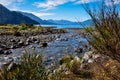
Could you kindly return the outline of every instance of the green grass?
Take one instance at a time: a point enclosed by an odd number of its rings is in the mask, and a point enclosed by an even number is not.
[[[20,36],[24,33],[27,33],[31,31],[34,32],[38,32],[42,30],[42,26],[34,26],[31,24],[25,24],[17,25],[13,25],[7,24],[9,25],[1,25],[0,28],[0,34],[4,35],[5,34],[13,35],[16,36]]]

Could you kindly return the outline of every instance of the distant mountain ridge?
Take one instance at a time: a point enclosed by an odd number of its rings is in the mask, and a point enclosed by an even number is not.
[[[28,17],[21,14],[15,11],[11,11],[7,9],[7,8],[0,4],[0,23],[3,24],[21,24],[19,23],[24,22],[28,24],[39,24],[37,21],[33,20]]]
[[[25,16],[26,16],[32,19],[33,20],[34,20],[40,23],[41,24],[54,24],[54,23],[46,21],[47,20],[42,20],[42,19],[34,15],[35,14],[25,12],[17,11],[18,12]]]
[[[92,20],[88,20],[81,22],[74,22],[67,20],[53,20],[51,19],[47,20],[43,20],[40,18],[31,13],[24,12],[18,11],[11,11],[7,9],[7,8],[0,4],[0,24],[21,24],[19,23],[24,22],[28,24],[37,24],[52,25],[78,25],[83,24],[85,26],[93,25],[92,26],[94,25]]]
[[[51,19],[46,21],[52,22],[56,24],[63,25],[77,25],[90,26],[94,26],[94,24],[92,20],[91,19],[81,22],[74,22],[67,20],[53,20]]]
[[[47,20],[43,20],[40,18],[31,13],[23,12],[19,12],[26,16],[40,23],[40,24],[51,25],[81,25],[81,24],[85,26],[89,26],[89,25],[93,26],[94,25],[92,20],[91,19],[81,22],[74,22],[67,20],[53,20],[51,19]]]
[[[46,21],[52,22],[56,24],[63,25],[78,25],[79,23],[78,22],[74,22],[67,20],[54,20],[50,19]]]
[[[86,20],[82,22],[79,22],[84,26],[94,26],[94,24],[92,20],[91,19],[87,19],[89,20]]]

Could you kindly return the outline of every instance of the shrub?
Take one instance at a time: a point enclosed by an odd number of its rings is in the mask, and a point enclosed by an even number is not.
[[[90,26],[89,26],[84,30],[88,33],[94,30],[93,29],[91,26]]]
[[[21,33],[17,31],[16,31],[12,33],[14,34],[12,35],[17,36],[21,36]]]
[[[102,7],[97,9],[96,12],[94,9],[94,11],[88,7],[86,6],[84,6],[85,9],[90,16],[93,21],[95,25],[95,32],[88,30],[89,36],[87,36],[87,38],[90,43],[93,47],[94,48],[101,54],[103,55],[101,56],[109,57],[110,60],[110,57],[113,61],[117,61],[119,65],[120,61],[120,22],[119,11],[117,9],[119,8],[117,4],[116,6],[114,0],[110,0],[112,5],[108,6],[103,3],[102,2]],[[99,63],[97,64],[97,60],[96,63],[98,66],[99,64],[99,68],[105,73],[103,75],[102,73],[102,77],[98,71],[98,73],[102,80],[104,80],[103,77],[106,75],[107,76],[105,80],[109,77],[109,80],[119,80],[120,78],[116,77],[118,76],[118,74],[110,73],[113,71],[109,68],[106,68],[104,65],[105,61],[104,63]],[[98,62],[100,62],[99,60]]]
[[[60,61],[60,63],[61,65],[65,63],[68,64],[69,64],[72,59],[71,58],[69,55],[65,55]]]
[[[37,30],[41,30],[42,28],[42,26],[37,26]]]
[[[89,31],[89,28],[87,29],[90,35],[88,38],[88,40],[96,50],[97,50],[102,54],[108,56],[113,59],[118,61],[119,63],[120,61],[120,19],[119,14],[117,10],[118,9],[117,5],[114,4],[114,2],[110,2],[113,4],[110,6],[105,6],[105,4],[103,3],[101,8],[100,8],[95,11],[93,11],[89,8],[85,6],[84,9],[85,7],[85,9],[92,19],[95,25],[95,32],[93,32],[91,31],[90,33],[91,28]]]
[[[75,59],[71,61],[70,66],[70,71],[74,73],[75,74],[79,74],[81,72],[80,69],[80,65],[81,65],[80,61],[79,61],[76,59]]]
[[[23,55],[20,62],[19,61],[19,65],[17,65],[17,66],[13,68],[9,71],[6,69],[0,72],[1,76],[0,74],[0,80],[46,80],[47,75],[46,77],[45,72],[45,68],[43,64],[42,57],[41,55],[37,55],[37,53],[34,53],[30,55],[27,51],[23,54]]]
[[[21,36],[21,34],[18,26],[16,26],[12,28],[12,34],[15,36]]]

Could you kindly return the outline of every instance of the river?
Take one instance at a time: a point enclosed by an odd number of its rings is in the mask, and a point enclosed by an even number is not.
[[[33,53],[33,51],[39,52],[38,53],[43,55],[46,59],[47,62],[51,62],[51,60],[60,60],[63,55],[68,54],[77,54],[79,53],[75,52],[75,49],[78,48],[78,49],[81,48],[83,49],[82,53],[80,53],[81,57],[87,49],[86,45],[88,45],[88,44],[87,40],[79,35],[79,34],[72,30],[67,29],[67,33],[57,34],[51,34],[55,36],[55,40],[54,40],[50,42],[48,42],[48,46],[44,48],[41,48],[39,44],[33,44],[23,48],[11,49],[12,53],[13,54],[7,55],[7,57],[12,57],[16,58],[21,56],[23,52],[23,51],[27,50],[28,52]],[[1,54],[0,58],[0,62],[4,62],[4,59],[2,58],[6,57],[6,55],[4,55],[2,56]]]

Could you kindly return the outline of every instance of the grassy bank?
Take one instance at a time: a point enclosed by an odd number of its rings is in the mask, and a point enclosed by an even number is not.
[[[0,25],[0,34],[2,35],[6,34],[11,35],[16,35],[16,36],[21,34],[22,36],[22,33],[26,33],[31,31],[36,32],[42,30],[42,26],[35,26],[28,24],[30,25],[23,23],[20,25],[9,25],[11,24],[5,25]]]

